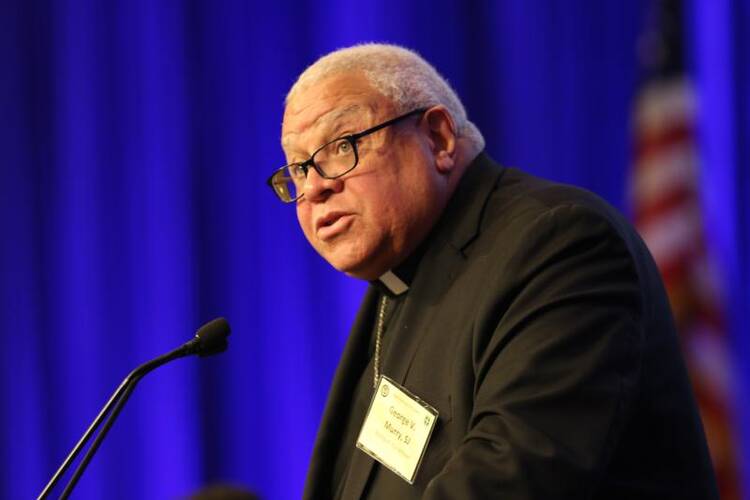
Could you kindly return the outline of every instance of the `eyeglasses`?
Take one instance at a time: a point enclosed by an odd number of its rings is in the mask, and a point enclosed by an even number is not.
[[[337,138],[325,144],[316,150],[309,159],[303,162],[292,163],[279,168],[268,178],[267,183],[281,200],[286,203],[294,202],[303,196],[306,177],[311,167],[324,179],[335,179],[348,173],[357,166],[359,158],[357,146],[357,142],[364,137],[414,115],[424,113],[427,108],[420,108],[394,118],[361,132]]]

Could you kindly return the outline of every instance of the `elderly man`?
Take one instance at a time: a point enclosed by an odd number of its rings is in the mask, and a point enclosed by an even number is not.
[[[667,302],[658,273],[643,243],[618,213],[595,195],[498,166],[483,152],[484,140],[449,85],[418,55],[400,47],[372,44],[340,50],[321,58],[301,75],[287,97],[281,141],[288,163],[268,180],[282,201],[295,203],[299,222],[309,242],[336,270],[371,282],[335,376],[313,454],[305,492],[305,498],[354,498],[665,499],[718,498],[703,433],[682,362]]]

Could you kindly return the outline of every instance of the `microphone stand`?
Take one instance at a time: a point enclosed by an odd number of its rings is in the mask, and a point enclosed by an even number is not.
[[[108,432],[132,393],[137,383],[147,374],[158,367],[175,359],[194,354],[205,356],[223,351],[226,347],[225,337],[228,333],[229,328],[225,320],[221,319],[222,323],[217,320],[210,322],[202,328],[194,338],[172,351],[140,365],[127,375],[118,387],[53,476],[37,499],[42,500],[48,497],[51,491],[59,481],[105,418],[107,420],[66,486],[60,498],[67,499],[93,457]],[[207,327],[211,327],[204,339],[202,330]],[[226,333],[220,331],[226,324]]]
[[[108,432],[132,393],[139,379],[137,379],[129,383],[118,401],[109,417],[84,457],[76,469],[73,475],[67,484],[60,497],[61,500],[68,499],[74,488],[90,462]]]
[[[130,383],[129,377],[126,377],[107,402],[97,416],[58,469],[53,476],[37,499],[40,500],[46,499],[51,491],[91,437],[94,432],[109,413],[114,405],[118,402]]]

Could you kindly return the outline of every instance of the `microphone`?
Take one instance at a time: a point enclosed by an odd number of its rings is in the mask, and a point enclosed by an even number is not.
[[[149,361],[137,367],[128,374],[110,398],[92,423],[45,487],[37,500],[45,499],[102,422],[106,417],[107,420],[68,483],[60,498],[67,499],[80,478],[139,381],[147,374],[160,366],[179,358],[194,355],[205,357],[220,353],[226,350],[228,346],[227,337],[230,333],[230,326],[225,318],[216,318],[200,327],[193,338],[176,349]]]
[[[186,355],[192,354],[196,354],[202,357],[209,356],[223,352],[227,349],[228,343],[226,339],[230,332],[230,328],[226,319],[222,318],[217,318],[203,325],[196,333],[195,337],[181,347],[188,351]]]

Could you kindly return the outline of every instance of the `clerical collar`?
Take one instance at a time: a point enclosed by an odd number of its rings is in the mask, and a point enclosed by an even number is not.
[[[401,296],[408,291],[417,272],[417,269],[429,244],[430,237],[427,237],[409,257],[403,262],[394,268],[386,272],[377,279],[371,283],[392,298]]]
[[[377,282],[380,287],[385,289],[386,292],[393,296],[400,296],[409,290],[409,285],[402,280],[393,270],[389,270],[378,278]]]

